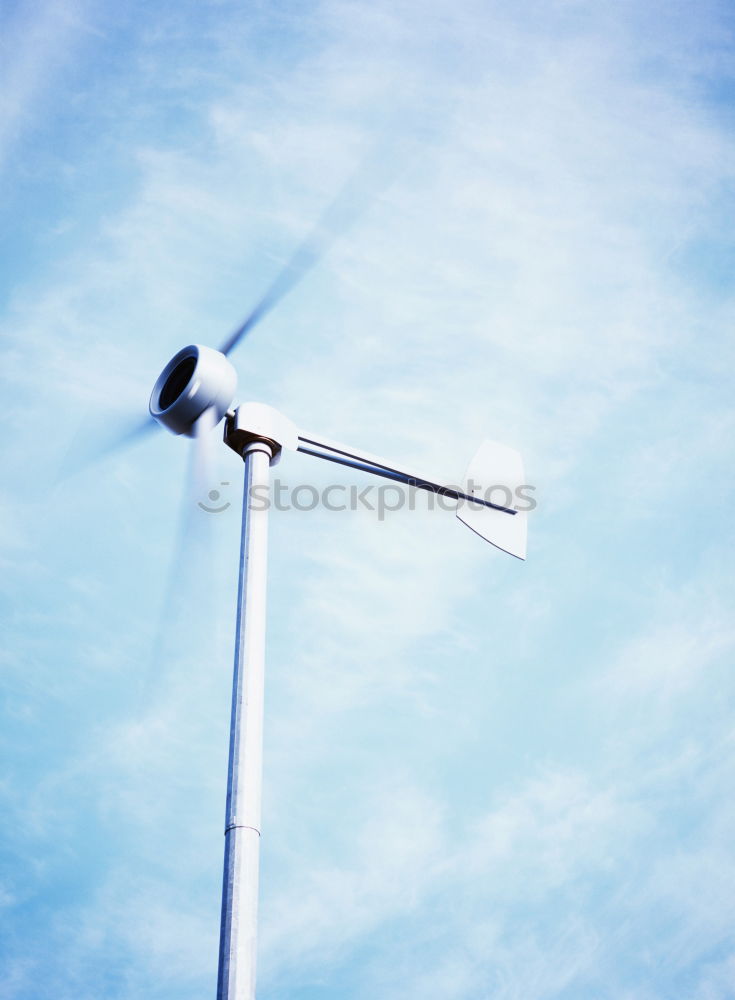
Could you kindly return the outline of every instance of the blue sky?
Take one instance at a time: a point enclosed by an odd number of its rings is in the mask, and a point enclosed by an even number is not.
[[[4,1000],[194,1000],[215,990],[241,461],[222,446],[215,475],[233,506],[208,520],[208,551],[192,537],[167,591],[182,505],[186,444],[164,433],[67,478],[58,476],[69,450],[106,437],[145,410],[152,382],[170,355],[189,342],[216,344],[238,323],[356,164],[375,147],[394,160],[394,180],[315,271],[234,353],[242,399],[271,402],[302,427],[455,479],[486,436],[521,449],[537,496],[526,564],[498,553],[442,511],[274,513],[272,517],[259,997],[454,1000],[719,1000],[735,996],[735,858],[732,569],[733,365],[733,16],[727,3],[395,2],[107,4],[84,1],[5,5],[0,46],[1,304],[4,410],[0,539],[3,651],[0,997]],[[335,469],[293,454],[277,468],[284,482],[327,485]],[[364,482],[345,469],[336,481]]]

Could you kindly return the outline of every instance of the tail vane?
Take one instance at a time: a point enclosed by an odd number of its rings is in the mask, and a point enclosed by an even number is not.
[[[517,558],[525,560],[527,541],[527,502],[520,490],[526,483],[521,455],[513,449],[493,441],[486,440],[477,451],[466,470],[463,484],[466,493],[496,504],[513,509],[516,513],[511,515],[501,510],[467,501],[460,501],[456,515],[462,522],[491,544]]]

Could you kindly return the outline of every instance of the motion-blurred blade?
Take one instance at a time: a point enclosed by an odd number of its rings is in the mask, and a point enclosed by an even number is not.
[[[155,696],[161,673],[180,652],[181,633],[194,607],[201,611],[212,590],[211,529],[207,503],[215,492],[216,415],[213,409],[204,412],[197,421],[190,446],[188,465],[182,493],[178,522],[151,653],[151,662],[141,683],[140,697],[141,713]]]
[[[214,451],[217,442],[214,433],[218,421],[215,410],[211,408],[204,411],[197,420],[194,428],[193,441],[191,453],[190,472],[188,485],[190,506],[194,507],[213,487],[214,471]],[[197,523],[201,522],[202,518],[198,518]]]
[[[90,466],[111,457],[117,453],[149,437],[159,426],[150,415],[138,420],[125,419],[121,420],[107,419],[101,427],[99,418],[95,418],[95,426],[90,426],[91,422],[86,422],[76,434],[61,463],[57,475],[57,480],[62,480],[81,472]]]
[[[368,209],[379,193],[387,187],[395,172],[395,160],[383,148],[378,156],[375,149],[365,158],[343,186],[336,198],[330,203],[313,229],[302,242],[276,277],[264,295],[241,324],[228,338],[219,349],[225,356],[237,345],[244,336],[278,304],[327,253],[331,247],[357,220]]]
[[[193,575],[196,580],[209,559],[210,545],[209,519],[206,512],[206,502],[215,492],[215,453],[216,441],[214,433],[217,421],[214,409],[208,409],[197,420],[190,449],[186,481],[182,497],[182,504],[169,581],[167,587],[167,604],[173,607],[176,589],[186,582],[187,575]]]

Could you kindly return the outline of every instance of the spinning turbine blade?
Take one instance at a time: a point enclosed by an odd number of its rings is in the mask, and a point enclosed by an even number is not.
[[[228,338],[220,348],[221,353],[227,355],[253,327],[259,323],[303,278],[328,252],[337,239],[345,233],[367,209],[381,190],[385,188],[390,180],[385,165],[388,159],[379,161],[374,150],[371,155],[364,159],[323,213],[317,224],[297,248],[281,271],[277,274],[267,291],[242,323]]]
[[[214,457],[216,416],[213,410],[207,410],[197,420],[190,449],[173,550],[170,559],[148,667],[140,690],[140,710],[142,714],[155,694],[158,675],[163,664],[171,660],[179,629],[178,625],[190,606],[201,607],[211,590],[211,533],[207,509],[200,501],[210,495],[216,478]]]
[[[107,447],[107,453],[109,454],[138,442],[138,441],[148,437],[157,427],[156,421],[149,415],[144,418],[133,423],[131,420],[130,426],[119,435],[110,441]]]
[[[193,506],[212,489],[214,477],[214,450],[216,442],[213,433],[218,422],[215,411],[211,408],[202,413],[195,424],[192,447],[188,488],[190,500]]]
[[[150,436],[152,431],[156,430],[158,425],[152,417],[148,416],[139,420],[113,421],[111,426],[107,425],[100,431],[90,430],[89,420],[75,436],[59,468],[57,479],[64,479],[83,471],[87,468]]]
[[[214,450],[218,441],[213,433],[217,423],[215,411],[210,409],[203,412],[195,424],[190,447],[185,486],[182,497],[182,505],[168,590],[172,602],[177,588],[188,574],[198,576],[204,564],[209,562],[209,548],[210,542],[209,521],[206,509],[200,502],[212,492],[216,479]]]

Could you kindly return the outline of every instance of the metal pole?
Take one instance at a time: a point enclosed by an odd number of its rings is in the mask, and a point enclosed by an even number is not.
[[[263,500],[268,494],[272,451],[268,442],[254,441],[244,451],[245,476],[230,740],[225,831],[225,846],[217,1000],[255,1000],[259,851],[261,807],[262,758],[268,512]]]

